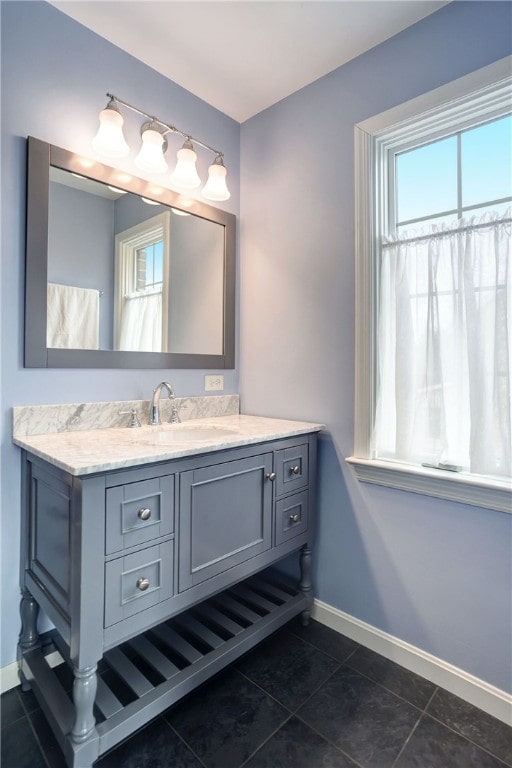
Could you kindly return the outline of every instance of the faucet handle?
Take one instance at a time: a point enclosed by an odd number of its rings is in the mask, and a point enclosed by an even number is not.
[[[170,419],[169,420],[170,423],[181,423],[181,419],[179,414],[179,410],[177,406],[173,404],[172,406]]]
[[[137,413],[136,409],[131,409],[129,410],[121,410],[117,412],[120,415],[130,414],[129,428],[141,427],[141,423]]]

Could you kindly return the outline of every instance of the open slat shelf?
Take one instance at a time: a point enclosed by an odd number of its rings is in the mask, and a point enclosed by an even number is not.
[[[264,572],[208,600],[107,652],[99,666],[98,687],[95,710],[99,716],[96,728],[99,740],[97,758],[205,681],[306,608],[306,598],[302,593],[277,579],[275,572]],[[72,722],[72,701],[70,693],[63,690],[55,671],[45,664],[42,650],[32,650],[22,658],[22,670],[32,686],[42,708],[48,715],[61,745],[65,740]],[[68,649],[55,632],[55,644],[69,665]],[[119,689],[128,690],[133,699],[123,706],[119,698]],[[52,704],[48,702],[49,686],[52,692],[51,700],[57,703],[58,712],[51,712]],[[72,745],[75,753],[80,752],[80,745]],[[38,679],[46,681],[44,686],[39,685]],[[33,673],[32,668],[37,666],[38,674]],[[41,664],[46,668],[41,675]]]

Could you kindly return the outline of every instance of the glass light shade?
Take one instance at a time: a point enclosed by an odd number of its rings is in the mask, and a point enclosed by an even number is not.
[[[108,106],[99,114],[100,125],[97,133],[92,142],[93,149],[99,154],[108,157],[119,158],[127,156],[130,150],[123,134],[122,128],[124,121],[122,116],[119,112],[116,107]]]
[[[164,146],[165,138],[159,131],[152,128],[148,128],[142,131],[142,145],[140,151],[135,160],[135,164],[141,169],[149,173],[164,173],[169,169],[163,153],[165,151]]]
[[[196,188],[202,183],[196,169],[196,164],[197,156],[192,144],[188,139],[177,153],[177,163],[175,168],[170,177],[170,181],[177,186],[186,189],[192,189]]]
[[[203,197],[213,201],[224,201],[230,198],[230,193],[226,184],[226,178],[227,172],[221,157],[217,157],[214,162],[209,167],[209,174],[207,182],[202,191]]]

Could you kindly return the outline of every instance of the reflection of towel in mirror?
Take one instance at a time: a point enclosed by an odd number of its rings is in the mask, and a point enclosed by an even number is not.
[[[99,290],[87,289],[53,283],[49,283],[47,289],[47,344],[48,348],[98,349],[99,309]]]

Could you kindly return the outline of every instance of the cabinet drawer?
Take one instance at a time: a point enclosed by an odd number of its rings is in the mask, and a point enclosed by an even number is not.
[[[107,627],[155,605],[173,596],[174,548],[174,541],[171,540],[124,557],[105,563],[105,626]]]
[[[308,492],[304,491],[276,502],[276,523],[275,540],[276,546],[306,531],[308,526]]]
[[[308,485],[308,443],[281,450],[276,452],[276,496],[281,496],[295,491]]]
[[[106,554],[111,554],[152,540],[172,533],[174,529],[174,476],[170,475],[150,480],[132,483],[108,489],[106,499]]]

